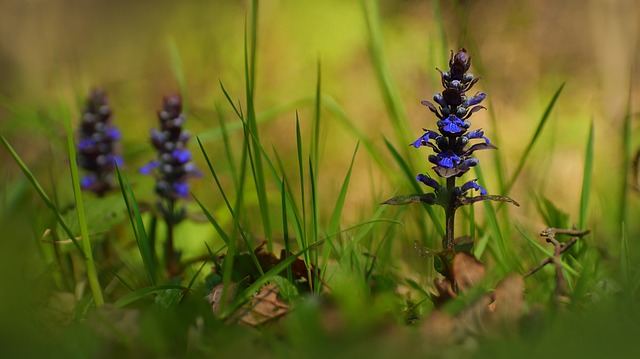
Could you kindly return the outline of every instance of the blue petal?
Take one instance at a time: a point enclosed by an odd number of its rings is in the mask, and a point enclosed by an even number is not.
[[[447,119],[443,120],[440,123],[441,128],[442,126],[442,131],[453,134],[455,134],[459,133],[463,131],[463,127],[465,127],[465,122],[463,121],[459,118],[454,115],[450,115]]]
[[[490,144],[490,142],[488,138],[484,136],[484,132],[480,129],[472,131],[471,131],[466,134],[466,137],[469,139],[477,139],[481,138],[484,139],[487,144]]]
[[[189,188],[189,184],[185,182],[175,182],[172,187],[179,196],[184,197],[188,195]]]
[[[189,150],[185,149],[175,149],[172,153],[172,157],[176,160],[181,164],[183,164],[187,162],[191,159],[191,155]]]
[[[87,150],[87,149],[96,145],[96,141],[91,138],[87,138],[79,140],[78,144],[78,148],[80,151]]]
[[[87,189],[97,182],[97,178],[95,174],[88,174],[81,179],[80,184],[81,188],[83,189]]]
[[[161,162],[153,160],[155,161],[152,161],[140,168],[139,171],[140,173],[146,175],[151,174],[152,171],[160,166],[160,163]]]
[[[427,142],[432,139],[436,139],[439,135],[439,134],[433,131],[431,131],[427,130],[424,135],[423,135],[411,144],[416,148],[426,145],[426,141]]]
[[[438,156],[440,159],[437,164],[440,166],[448,168],[453,168],[456,164],[460,162],[460,158],[451,151],[447,151],[446,153],[439,154]]]
[[[438,181],[434,179],[423,174],[420,174],[415,178],[419,181],[426,185],[435,189],[440,189],[441,187]]]
[[[480,93],[470,98],[466,101],[465,102],[466,107],[468,107],[476,105],[483,101],[486,97],[486,94],[484,93]]]
[[[485,189],[481,186],[476,183],[477,179],[476,179],[469,181],[462,185],[461,188],[462,192],[465,192],[472,189],[479,190],[481,194],[482,195],[486,195],[487,193]]]
[[[116,141],[120,140],[120,136],[121,137],[119,129],[115,127],[108,127],[105,131],[106,135],[112,139],[110,140]]]

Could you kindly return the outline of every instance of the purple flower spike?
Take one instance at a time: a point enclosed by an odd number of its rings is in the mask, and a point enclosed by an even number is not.
[[[201,176],[202,174],[191,161],[191,153],[187,148],[187,142],[190,138],[189,134],[183,127],[186,117],[182,112],[182,102],[179,95],[168,95],[163,100],[163,108],[158,113],[160,128],[151,130],[151,142],[157,151],[157,158],[141,168],[140,172],[144,174],[154,173],[157,179],[156,188],[156,194],[162,198],[173,201],[186,196],[189,188],[188,179]]]
[[[119,152],[120,131],[112,123],[111,112],[107,100],[106,94],[101,90],[92,90],[81,117],[77,147],[77,164],[87,172],[81,183],[83,189],[95,193],[99,196],[103,196],[113,188],[113,172],[117,163],[120,167],[123,162]]]

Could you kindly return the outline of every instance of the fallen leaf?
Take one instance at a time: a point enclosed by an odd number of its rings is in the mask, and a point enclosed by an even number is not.
[[[500,325],[509,325],[515,322],[522,317],[525,307],[524,288],[525,290],[524,280],[522,276],[517,274],[511,274],[501,281],[496,288],[494,293],[495,299],[492,305],[492,320]]]
[[[219,315],[221,311],[222,295],[224,286],[222,282],[214,287],[211,291],[210,294],[205,297],[209,303],[212,307],[212,310],[215,316]],[[228,287],[227,292],[225,303],[226,305],[230,305],[235,297],[237,293],[238,285],[237,283],[231,282]]]
[[[456,281],[457,285],[459,291],[463,292],[477,284],[484,276],[486,272],[486,266],[483,264],[474,257],[466,253],[462,252],[457,254],[454,258],[453,263],[453,275]]]
[[[240,323],[251,326],[260,326],[277,319],[289,312],[289,305],[282,300],[279,296],[279,290],[277,285],[273,284],[269,284],[262,287],[258,293],[246,304],[237,311],[233,316]]]

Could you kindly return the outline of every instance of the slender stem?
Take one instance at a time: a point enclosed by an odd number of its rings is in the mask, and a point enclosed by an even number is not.
[[[170,279],[176,276],[179,272],[179,264],[177,261],[174,245],[174,236],[173,236],[175,221],[175,201],[170,198],[167,202],[167,210],[165,214],[165,220],[167,227],[167,235],[165,245],[165,257],[167,273]]]
[[[456,203],[456,199],[453,193],[455,186],[455,176],[447,178],[447,192],[449,195],[449,203],[445,209],[446,225],[446,229],[445,238],[443,242],[443,249],[448,251],[454,249],[454,231]]]

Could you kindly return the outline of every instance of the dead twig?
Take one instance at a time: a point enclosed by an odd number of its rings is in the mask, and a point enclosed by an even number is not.
[[[558,256],[566,251],[577,242],[578,238],[582,237],[590,233],[590,230],[559,229],[553,228],[548,228],[540,233],[540,235],[547,238],[547,242],[550,242],[549,238],[553,238],[555,241],[555,234],[563,234],[573,236],[568,242],[564,243],[560,243],[560,247],[558,252]],[[542,268],[548,264],[552,263],[554,261],[554,257],[549,257],[544,260],[539,264],[530,270],[525,274],[525,278],[530,276],[534,274]]]

